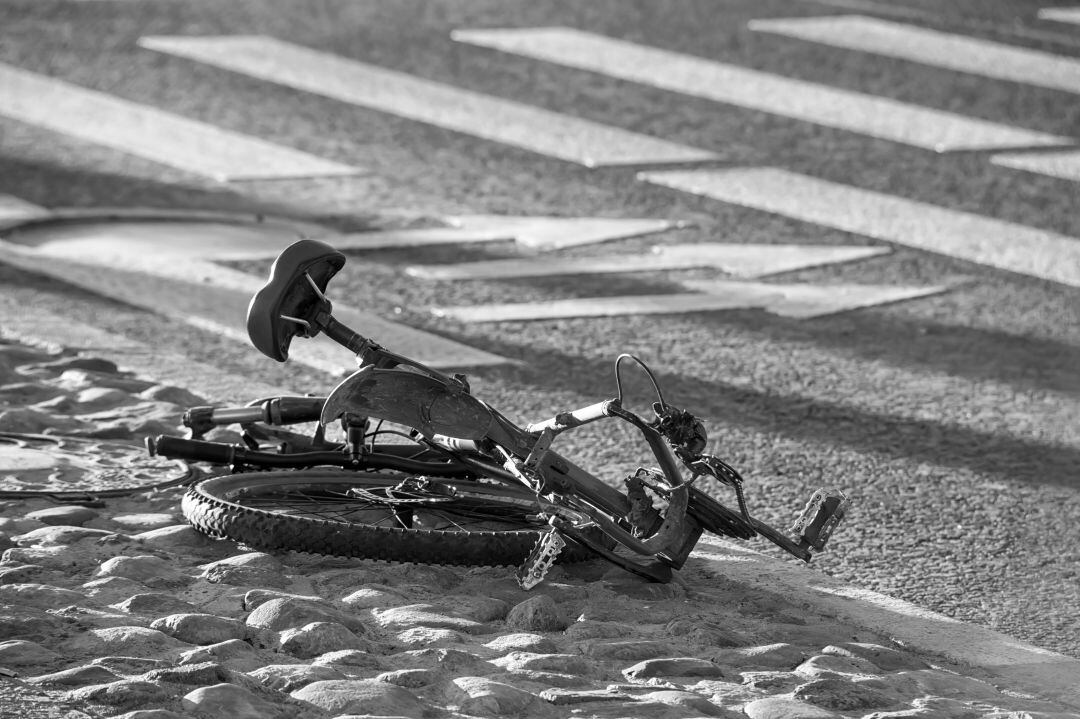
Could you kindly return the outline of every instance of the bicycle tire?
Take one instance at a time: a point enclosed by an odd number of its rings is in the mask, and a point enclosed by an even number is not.
[[[237,473],[208,479],[191,488],[182,500],[182,513],[197,530],[216,538],[227,538],[259,549],[300,551],[319,554],[427,564],[478,566],[519,565],[525,560],[547,525],[527,516],[539,512],[532,493],[512,487],[461,479],[427,478],[440,493],[453,490],[460,499],[453,500],[431,497],[430,506],[439,505],[438,512],[463,514],[469,523],[454,528],[389,526],[399,518],[390,508],[395,500],[381,502],[348,496],[361,492],[386,492],[411,475],[319,469],[299,471]],[[564,562],[594,558],[585,548],[567,549],[560,558]],[[320,501],[333,506],[338,518],[316,515]],[[423,500],[411,501],[413,506],[423,506],[430,515],[438,514]],[[311,514],[297,513],[297,505],[311,505]],[[478,518],[468,514],[483,511]],[[415,511],[409,515],[415,524]]]

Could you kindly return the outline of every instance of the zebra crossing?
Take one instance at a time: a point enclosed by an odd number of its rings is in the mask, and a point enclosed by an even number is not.
[[[646,181],[752,208],[893,243],[1080,288],[1080,241],[1055,233],[827,181],[775,168],[753,168],[732,170],[655,172],[641,174]]]
[[[1045,8],[1038,11],[1038,18],[1040,19],[1080,25],[1080,6],[1075,7]]]
[[[41,216],[46,215],[48,211],[31,203],[14,196],[0,194],[0,228],[6,223],[15,223]]]
[[[610,126],[466,90],[306,48],[271,38],[246,36],[242,37],[145,37],[139,42],[142,47],[191,59],[344,102],[381,111],[591,167],[614,165],[688,162],[717,159],[714,153]]]
[[[569,28],[540,28],[534,29],[458,30],[451,36],[458,41],[533,58],[727,104],[936,151],[976,150],[1073,144],[1072,139],[987,121],[890,99],[832,87],[632,43]]]
[[[640,181],[936,254],[1080,288],[1080,239],[768,167],[716,168],[717,152],[438,82],[263,36],[149,36],[139,39],[140,47],[263,81],[590,168],[635,166]],[[744,111],[762,112],[934,152],[983,151],[996,166],[1080,181],[1080,150],[1073,149],[1076,139],[801,80],[568,28],[553,28],[456,29],[450,37],[459,43],[709,100]],[[886,255],[888,246],[753,245],[709,242],[689,245],[663,244],[643,255],[611,254],[588,258],[532,257],[437,266],[413,265],[403,271],[414,279],[450,281],[714,268],[736,279],[682,282],[686,293],[433,308],[434,314],[467,322],[692,312],[755,307],[784,316],[805,318],[946,292],[948,286],[821,285],[746,281],[789,271]],[[0,115],[223,182],[354,175],[365,170],[0,63]],[[906,61],[1067,92],[1080,92],[1080,61],[889,21],[848,14],[830,17],[761,19],[748,24],[753,31],[894,57]],[[509,217],[474,215],[448,218],[444,227],[332,235],[329,239],[344,249],[363,250],[514,240],[522,249],[543,252],[680,228],[676,219]],[[193,251],[183,257],[120,267],[120,272],[183,283],[197,275],[214,279],[217,305],[237,311],[257,280],[212,264],[210,256]],[[117,298],[117,283],[100,280],[104,254],[28,248],[4,242],[5,261],[50,273]],[[506,360],[368,315],[354,317],[402,339],[408,354],[445,366],[498,363]],[[226,335],[237,332],[208,307],[180,303],[173,314],[197,325]],[[0,198],[0,221],[47,212],[17,198]],[[125,282],[122,299],[146,306],[145,282]],[[300,360],[325,370],[331,360],[317,352]],[[263,256],[278,246],[271,241],[260,250]]]
[[[590,317],[609,317],[627,315],[676,314],[739,309],[761,309],[780,316],[808,319],[864,307],[924,297],[944,291],[942,287],[911,287],[899,286],[881,287],[847,284],[816,285],[804,283],[787,283],[783,284],[722,281],[684,281],[684,286],[696,292],[654,295],[637,295],[481,305],[460,307],[435,307],[435,315],[469,323],[544,320]]]
[[[495,242],[514,242],[521,247],[539,250],[557,250],[647,235],[685,227],[684,222],[650,218],[518,217],[493,215],[444,216],[445,227],[413,228],[345,234],[334,238],[335,245],[341,249],[372,250],[395,249],[444,245],[464,245]]]
[[[855,15],[789,18],[751,20],[748,26],[752,30],[779,35],[841,48],[883,55],[929,66],[1080,94],[1080,60],[977,38],[965,37],[912,25]]]
[[[991,156],[990,160],[993,164],[1065,180],[1080,182],[1080,150],[1068,150],[1059,152],[1037,153],[1022,152],[1010,153],[996,153]]]
[[[715,268],[735,277],[753,278],[884,255],[891,251],[885,247],[815,246],[805,245],[756,245],[721,243],[701,244],[671,244],[654,246],[650,252],[638,254],[617,253],[579,258],[550,258],[541,263],[528,259],[515,259],[457,263],[445,265],[413,265],[406,267],[405,273],[416,278],[443,280],[496,279],[555,276],[574,274],[604,274],[666,271],[699,268]]]
[[[193,173],[224,181],[289,178],[356,174],[360,170],[346,165],[150,107],[127,101],[62,81],[0,64],[0,115],[45,128]]]
[[[106,225],[78,226],[27,245],[0,239],[3,262],[28,271],[46,274],[103,296],[162,314],[193,326],[245,344],[249,343],[243,328],[250,298],[263,284],[263,278],[216,264],[213,259],[274,256],[299,237],[287,226],[262,222],[255,226],[187,223],[166,224],[129,222],[119,227]],[[433,367],[489,366],[509,363],[506,358],[364,312],[342,303],[335,303],[335,315],[347,325],[354,327]],[[321,335],[312,342],[297,343],[290,359],[335,376],[348,369],[341,348]],[[204,235],[211,229],[219,246],[192,244],[189,238]]]

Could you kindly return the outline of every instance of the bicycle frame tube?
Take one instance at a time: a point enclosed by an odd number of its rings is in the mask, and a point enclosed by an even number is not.
[[[575,496],[619,521],[629,515],[630,503],[626,495],[560,455],[548,449],[543,440],[563,431],[607,417],[616,417],[635,425],[643,435],[660,465],[668,484],[675,490],[684,483],[675,457],[659,433],[634,414],[623,409],[618,399],[612,399],[559,415],[545,422],[523,429],[489,406],[493,420],[485,436],[477,445],[489,440],[520,460],[525,460],[542,480],[544,486],[540,488]],[[447,385],[468,391],[462,377],[451,378],[418,362],[386,350],[377,344],[334,321],[331,337],[357,352],[360,365],[390,369],[402,365]],[[696,528],[696,522],[686,516],[684,508],[673,513],[680,515],[664,523],[658,542],[667,546],[676,536],[683,537]],[[647,547],[624,532],[619,541],[632,546],[639,552]]]
[[[534,449],[526,461],[553,488],[582,497],[595,506],[619,517],[625,517],[629,510],[629,503],[626,496],[547,447],[555,434],[605,418],[619,418],[635,426],[642,434],[659,464],[670,487],[677,488],[684,482],[677,460],[661,434],[636,415],[623,408],[617,399],[611,399],[569,412],[561,413],[546,421],[529,425],[525,432],[531,435],[539,433]]]

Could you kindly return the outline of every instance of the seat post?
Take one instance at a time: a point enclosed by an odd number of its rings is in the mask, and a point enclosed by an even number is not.
[[[329,338],[356,354],[360,354],[367,349],[378,346],[377,344],[356,332],[327,313],[326,318],[322,324],[322,329]]]

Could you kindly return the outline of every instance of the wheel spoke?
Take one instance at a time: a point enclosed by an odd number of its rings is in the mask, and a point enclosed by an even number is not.
[[[466,532],[495,527],[523,529],[535,528],[535,523],[526,518],[526,507],[493,506],[476,499],[459,499],[436,493],[428,494],[415,490],[391,490],[386,487],[367,488],[358,486],[346,491],[331,491],[312,487],[279,488],[272,493],[239,497],[234,500],[241,505],[281,514],[346,523],[358,522],[373,526],[388,526],[409,529],[416,528],[452,532]],[[422,512],[423,521],[417,524],[416,511]]]

